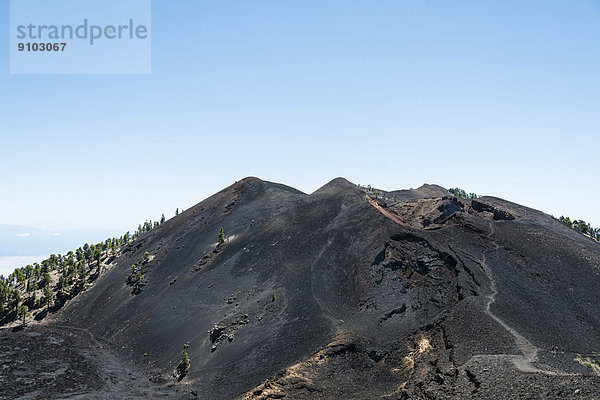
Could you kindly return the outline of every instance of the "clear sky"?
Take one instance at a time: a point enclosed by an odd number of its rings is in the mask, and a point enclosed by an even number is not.
[[[152,73],[148,75],[9,75],[9,32],[0,28],[0,223],[33,226],[48,230],[99,229],[120,234],[146,219],[172,215],[176,207],[186,208],[239,179],[250,175],[281,182],[309,193],[336,176],[389,190],[416,187],[426,182],[501,197],[557,215],[575,216],[600,227],[598,156],[600,145],[600,1],[529,0],[477,1],[362,1],[346,0],[260,1],[153,0],[152,17]],[[1,23],[8,25],[9,1],[0,3]]]

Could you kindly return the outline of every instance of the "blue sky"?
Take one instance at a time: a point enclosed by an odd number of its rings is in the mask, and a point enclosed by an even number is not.
[[[600,1],[370,1],[152,1],[152,73],[148,75],[9,75],[9,31],[0,29],[0,223],[31,226],[49,230],[101,230],[120,234],[146,219],[172,215],[175,208],[186,208],[247,175],[285,183],[309,193],[336,176],[390,190],[420,186],[424,182],[497,196],[552,213],[582,218],[600,227],[598,156],[600,141]],[[8,26],[9,2],[0,4],[0,17]]]

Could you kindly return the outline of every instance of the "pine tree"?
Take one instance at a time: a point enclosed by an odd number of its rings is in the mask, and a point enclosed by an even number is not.
[[[39,285],[41,288],[49,286],[51,283],[52,282],[50,274],[48,272],[44,272],[46,273],[43,273],[42,280],[41,280]]]
[[[14,310],[16,311],[21,300],[21,298],[20,291],[17,289],[15,289],[10,292],[10,293],[12,300],[14,303]]]
[[[97,263],[97,267],[98,273],[100,273],[101,263],[102,252],[100,249],[96,249],[96,251],[94,257],[94,258]]]
[[[54,301],[55,296],[53,291],[48,285],[44,290],[44,302],[45,302],[47,306],[47,310],[49,311],[50,304]]]
[[[181,356],[181,360],[177,368],[178,373],[180,377],[180,380],[188,372],[191,365],[187,352],[184,348]]]
[[[218,235],[218,244],[223,244],[225,241],[225,237],[223,228],[221,227],[220,231]]]
[[[27,317],[31,315],[27,306],[25,305],[20,305],[17,312],[17,317],[18,319],[22,319],[22,323],[24,327],[26,320]]]

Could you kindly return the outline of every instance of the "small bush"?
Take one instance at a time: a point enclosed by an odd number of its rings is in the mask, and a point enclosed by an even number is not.
[[[600,375],[600,353],[595,353],[594,352],[593,357],[582,357],[581,355],[577,355],[577,357],[575,357],[574,361],[577,362],[582,365],[591,369],[595,374]]]
[[[190,368],[191,364],[187,353],[185,349],[184,349],[181,356],[181,360],[177,368],[178,376],[179,374],[180,380],[186,375]]]

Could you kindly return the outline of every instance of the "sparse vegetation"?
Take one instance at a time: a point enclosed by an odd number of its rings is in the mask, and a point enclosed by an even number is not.
[[[144,275],[139,267],[133,264],[130,269],[130,273],[127,277],[126,282],[129,286],[132,286],[132,294],[139,294],[142,290],[146,283],[144,279]]]
[[[30,314],[28,306],[24,305],[20,305],[22,306],[19,306],[17,314],[17,319],[21,319],[22,321],[22,325],[24,326],[26,322],[26,318],[30,316],[32,314]]]
[[[583,220],[572,220],[568,217],[561,216],[557,220],[568,226],[573,229],[597,241],[600,241],[600,228],[594,228],[588,223]],[[468,193],[464,190],[459,188],[451,188],[447,190],[458,198],[473,199],[477,199],[478,195],[474,193]]]
[[[466,193],[466,191],[460,188],[451,188],[447,190],[457,198],[472,199],[477,199],[478,195],[474,193]]]
[[[49,310],[52,305],[58,308],[68,299],[75,296],[100,275],[103,263],[109,263],[111,257],[117,256],[123,248],[145,233],[164,223],[166,219],[162,214],[160,222],[148,220],[139,225],[134,233],[127,232],[120,237],[107,239],[97,244],[85,244],[77,249],[64,255],[59,255],[52,254],[48,259],[17,269],[7,277],[0,275],[0,319],[17,320],[22,318],[20,306],[27,306],[29,315],[44,306]],[[133,278],[136,283],[142,281],[143,275],[137,271]],[[148,262],[152,256],[145,252],[143,261]]]
[[[371,196],[370,197],[374,198],[376,199],[380,197],[385,200],[392,201],[398,201],[398,197],[397,196],[393,196],[393,198],[388,192],[387,194],[384,190],[375,188],[370,185],[364,186],[360,184],[356,185]]]
[[[181,360],[177,368],[177,372],[180,380],[186,375],[190,368],[191,364],[186,350],[184,348],[181,356]]]
[[[577,362],[582,365],[591,369],[595,374],[600,375],[600,352],[596,352],[590,357],[584,357],[580,355],[577,355],[577,357],[575,357],[574,361]]]
[[[568,217],[561,216],[557,220],[562,223],[579,232],[590,237],[596,241],[600,241],[600,228],[596,228],[592,227],[589,223],[587,223],[583,220],[572,220]]]
[[[143,275],[142,275],[141,271],[138,270],[135,264],[133,264],[130,269],[130,273],[127,278],[127,283],[132,286],[136,285],[141,279]]]
[[[55,294],[51,287],[47,286],[44,290],[44,295],[43,300],[47,307],[47,308],[49,312],[50,306],[54,301],[55,299]]]
[[[376,198],[383,195],[383,191],[379,189],[377,189],[371,186],[372,185],[363,186],[359,184],[360,185],[356,185],[361,188],[367,192],[375,196],[375,198]]]

